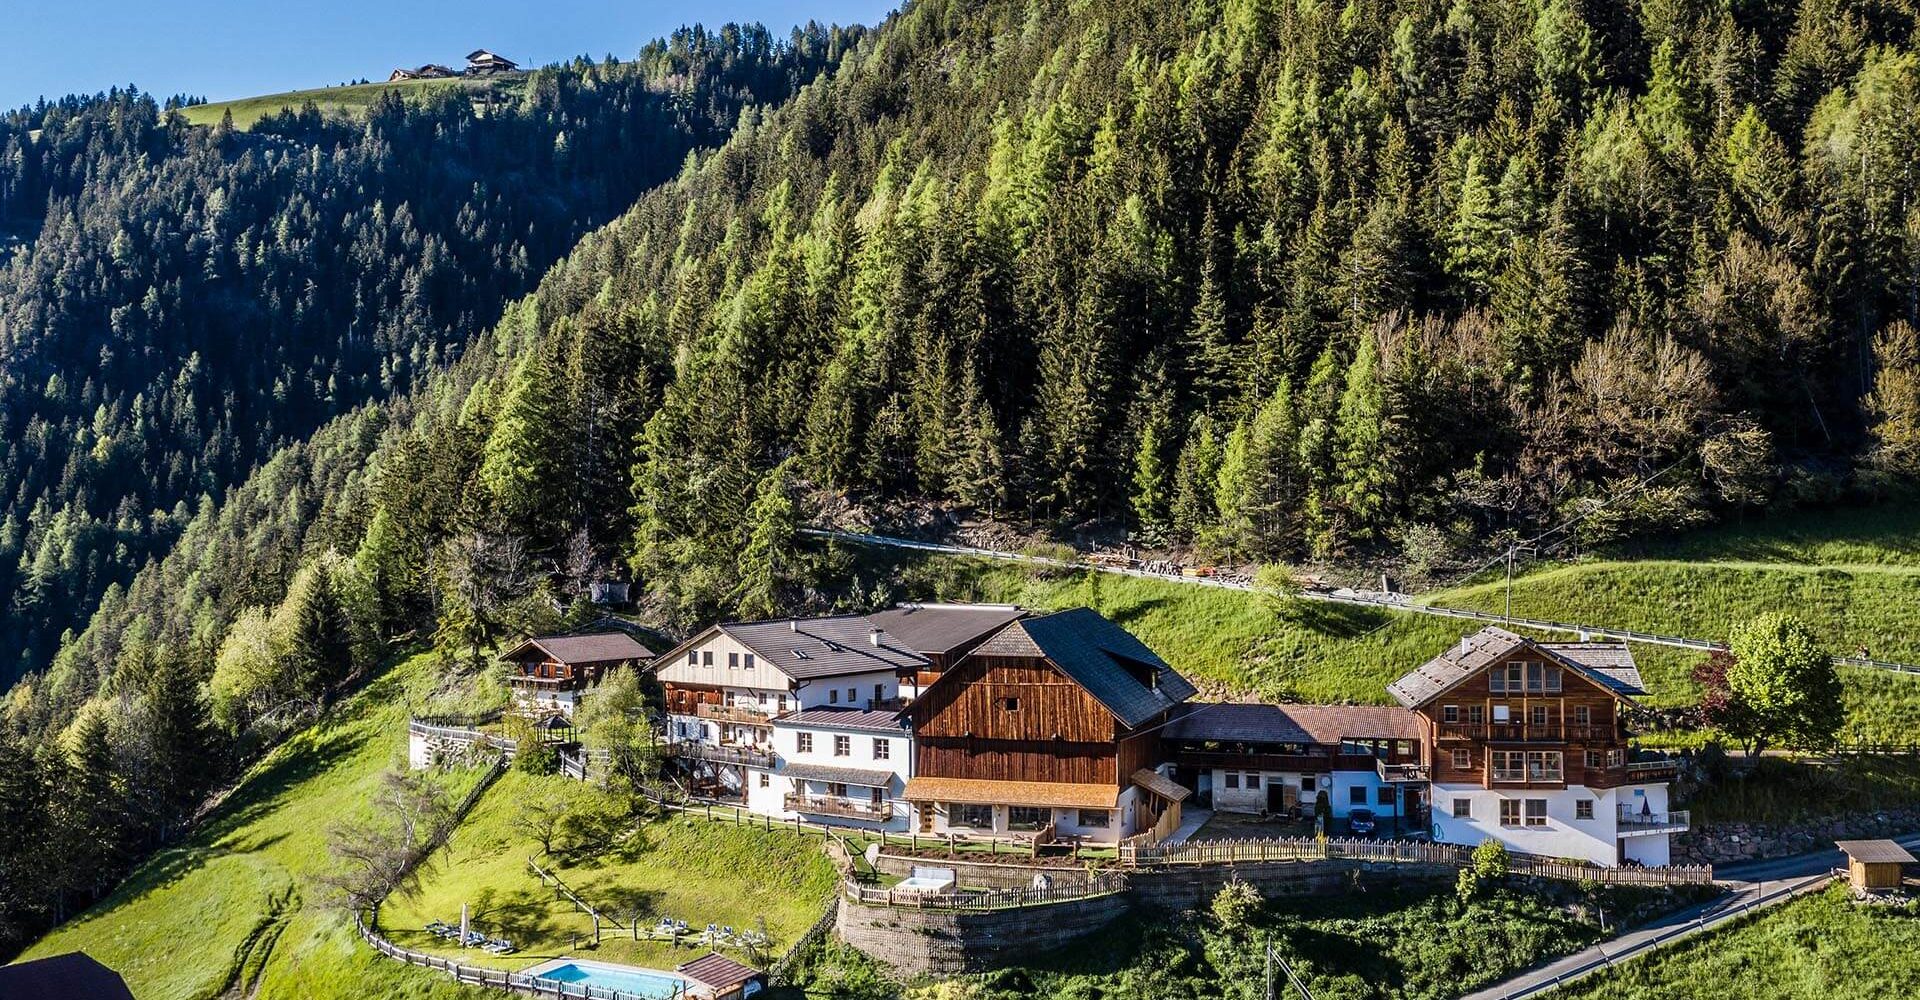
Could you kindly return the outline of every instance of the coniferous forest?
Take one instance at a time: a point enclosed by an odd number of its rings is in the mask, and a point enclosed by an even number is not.
[[[1897,0],[1449,0],[916,1],[871,33],[807,36],[779,49],[711,52],[706,77],[650,62],[539,73],[497,122],[462,105],[383,105],[363,122],[284,116],[245,136],[170,123],[144,98],[124,94],[20,115],[0,158],[0,219],[47,213],[0,277],[8,518],[0,549],[37,672],[12,691],[5,728],[26,737],[65,730],[78,752],[114,757],[114,732],[178,732],[241,753],[285,704],[316,700],[406,636],[470,663],[502,635],[545,624],[587,578],[630,575],[662,627],[783,609],[809,582],[791,533],[813,491],[951,505],[1047,525],[1116,524],[1144,538],[1269,561],[1338,560],[1483,544],[1579,516],[1631,483],[1652,483],[1581,523],[1594,541],[1668,532],[1766,507],[1823,505],[1911,491],[1920,475],[1920,208],[1909,203],[1920,136],[1920,20]],[[25,785],[0,792],[0,830],[40,829],[54,808]],[[129,772],[94,796],[108,815],[142,782]],[[752,92],[756,102],[717,149],[696,150]],[[101,164],[81,171],[17,167],[25,148],[60,162]],[[672,148],[672,164],[630,162],[635,141]],[[568,246],[597,208],[625,212]],[[669,123],[635,109],[654,99],[679,109]],[[171,729],[130,721],[175,713]]]

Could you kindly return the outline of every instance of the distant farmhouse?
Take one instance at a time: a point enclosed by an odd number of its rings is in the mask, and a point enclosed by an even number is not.
[[[468,64],[465,73],[469,76],[497,75],[518,71],[517,64],[501,56],[484,49],[479,49],[467,55]]]
[[[492,76],[516,72],[519,68],[516,63],[486,49],[477,49],[466,57],[467,65],[463,73],[467,76]],[[457,77],[463,74],[445,65],[431,63],[413,68],[400,67],[393,70],[389,77],[389,82],[425,79],[444,79]]]
[[[397,68],[393,70],[389,78],[389,82],[422,79],[436,79],[451,78],[459,75],[456,71],[446,66],[429,63],[413,69],[403,68]]]

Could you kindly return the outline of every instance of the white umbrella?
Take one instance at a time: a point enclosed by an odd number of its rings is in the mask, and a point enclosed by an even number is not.
[[[470,926],[468,904],[463,902],[462,909],[460,932],[460,942],[463,949],[467,946],[468,936],[470,932]]]

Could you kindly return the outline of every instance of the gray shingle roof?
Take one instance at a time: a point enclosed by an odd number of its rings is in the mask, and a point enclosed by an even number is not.
[[[1573,643],[1538,643],[1539,647],[1555,654],[1560,658],[1581,667],[1596,680],[1623,695],[1642,695],[1647,693],[1630,648],[1621,643],[1577,642]]]
[[[923,654],[946,653],[1001,628],[1027,613],[1015,605],[908,604],[867,615],[866,619],[904,647]]]
[[[1414,709],[1523,647],[1534,649],[1620,696],[1645,694],[1631,651],[1621,643],[1538,643],[1496,626],[1487,626],[1387,686],[1389,693],[1404,706]]]
[[[1343,738],[1364,739],[1418,739],[1417,717],[1407,709],[1388,706],[1225,704],[1192,704],[1166,728],[1164,736],[1171,741],[1335,745]]]
[[[887,787],[896,776],[893,772],[824,765],[801,762],[786,762],[780,773],[788,777],[804,780],[823,781],[867,787]]]
[[[877,647],[871,640],[874,626],[862,615],[841,615],[816,618],[724,623],[717,627],[753,651],[765,663],[798,680],[916,668],[927,665],[928,660],[882,633]]]
[[[654,659],[655,654],[628,634],[620,631],[536,637],[528,639],[504,655],[502,659],[517,659],[526,649],[535,648],[557,662],[572,664],[585,664]]]
[[[1091,609],[1080,608],[1013,622],[976,649],[981,654],[1045,657],[1078,683],[1128,727],[1136,727],[1177,706],[1196,692],[1189,682],[1129,632]],[[1142,670],[1152,671],[1154,684],[1150,687],[1135,676]]]
[[[1872,840],[1841,840],[1834,843],[1852,859],[1863,863],[1910,864],[1917,862],[1915,856],[1895,841],[1887,839]]]
[[[902,730],[899,713],[894,711],[819,707],[792,713],[776,718],[773,723],[777,727],[855,729],[899,734]]]

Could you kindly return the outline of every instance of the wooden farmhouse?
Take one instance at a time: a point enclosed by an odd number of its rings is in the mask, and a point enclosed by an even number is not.
[[[465,74],[469,76],[494,75],[515,72],[519,68],[516,63],[488,50],[478,49],[468,54]]]
[[[1668,762],[1632,763],[1622,714],[1643,691],[1637,668],[1625,644],[1540,642],[1489,626],[1389,685],[1388,691],[1418,718],[1424,764],[1431,773],[1430,794],[1435,839],[1470,845],[1492,838],[1519,852],[1613,864],[1667,865],[1670,835],[1687,829],[1687,814],[1668,810],[1667,783],[1676,766]]]
[[[914,729],[915,767],[905,789],[920,833],[1028,834],[1040,843],[1058,837],[1111,843],[1148,830],[1164,835],[1179,824],[1180,803],[1190,792],[1162,774],[1161,728],[1195,691],[1189,682],[1127,631],[1093,611],[1085,608],[1014,621],[949,668],[903,711]]]
[[[437,64],[428,64],[415,68],[395,68],[389,76],[389,82],[394,82],[421,79],[439,79],[450,78],[460,75],[448,67]]]
[[[624,667],[639,668],[654,661],[654,653],[622,630],[528,638],[501,657],[512,669],[509,679],[518,707],[535,715],[556,713],[571,716],[583,691],[604,677],[608,671]]]

